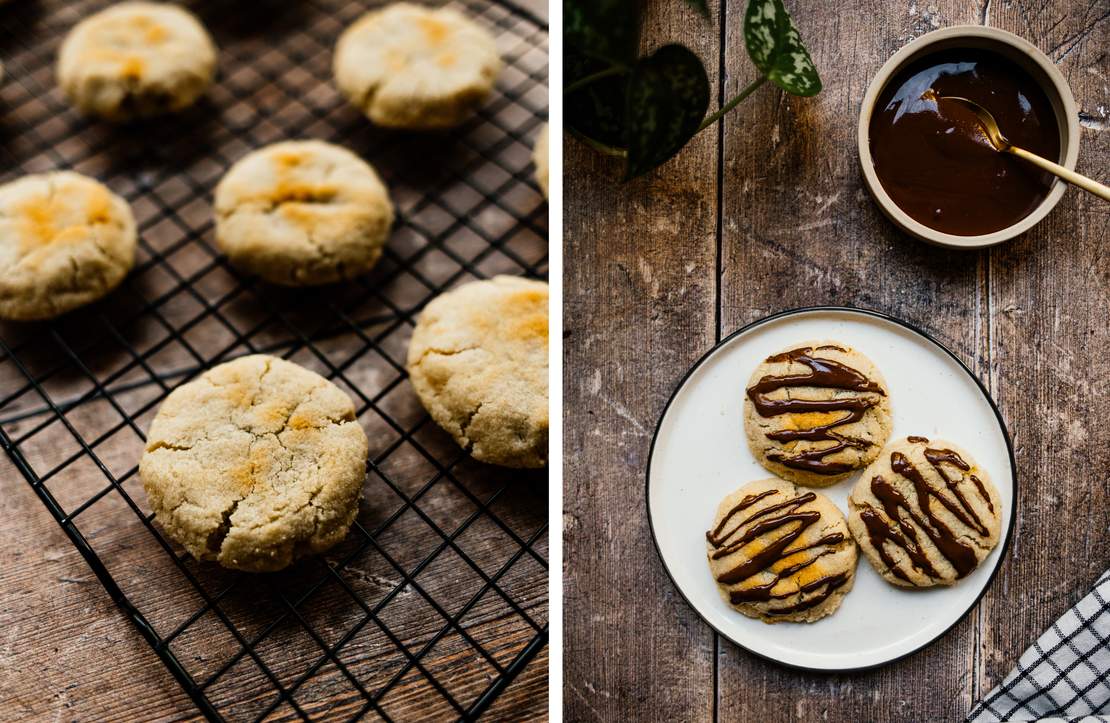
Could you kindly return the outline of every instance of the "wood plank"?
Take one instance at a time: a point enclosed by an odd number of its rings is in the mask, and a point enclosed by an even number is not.
[[[884,218],[862,184],[856,142],[859,103],[870,80],[890,54],[914,37],[941,25],[977,22],[976,7],[964,2],[898,3],[863,0],[835,5],[812,1],[789,3],[823,77],[824,91],[812,100],[798,99],[766,86],[726,120],[721,293],[722,334],[769,313],[795,307],[828,304],[870,308],[889,313],[926,328],[982,374],[985,254],[939,250],[908,238]],[[759,659],[725,641],[721,641],[720,712],[721,720],[955,720],[970,708],[976,618],[971,614],[938,642],[916,656],[875,671],[834,677],[786,669]],[[733,93],[755,76],[742,39],[744,2],[729,5],[726,64],[736,75],[729,88]],[[924,678],[933,681],[927,689],[917,683]]]
[[[196,713],[195,708],[164,666],[113,603],[81,557],[4,454],[0,456],[0,543],[3,583],[0,588],[0,710],[19,720],[39,720],[53,717],[74,720],[104,719],[165,721],[180,720]],[[107,660],[120,675],[103,676]]]
[[[1019,473],[1020,496],[1014,544],[1010,558],[983,603],[983,662],[977,683],[984,693],[999,683],[1020,655],[1052,621],[1084,595],[1110,562],[1110,495],[1105,471],[1110,467],[1110,428],[1102,422],[1110,392],[1110,361],[1103,352],[1110,343],[1110,263],[1110,205],[1076,189],[1069,189],[1049,218],[1021,238],[1000,247],[991,256],[991,335],[994,393],[1013,429]],[[1110,98],[1110,4],[1075,2],[1035,3],[1023,1],[991,4],[989,23],[1026,37],[1057,62],[1075,97],[1083,123],[1078,170],[1105,181],[1110,164],[1110,131],[1106,130]]]
[[[713,713],[713,638],[670,583],[651,544],[644,502],[644,473],[654,422],[682,373],[713,340],[718,158],[715,133],[698,136],[679,156],[648,177],[626,185],[618,184],[616,166],[572,140],[566,142],[565,229],[565,495],[564,499],[566,648],[564,710],[566,720],[707,720]],[[712,3],[714,22],[704,21],[681,2],[648,3],[644,33],[647,48],[670,41],[686,44],[704,60],[715,89],[718,72],[718,3]]]

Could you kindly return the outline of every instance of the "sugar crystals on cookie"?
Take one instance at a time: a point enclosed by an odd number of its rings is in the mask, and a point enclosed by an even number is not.
[[[255,572],[278,571],[306,554],[324,552],[344,538],[358,511],[358,503],[365,476],[368,440],[357,420],[352,401],[340,388],[313,372],[281,358],[251,354],[216,366],[169,394],[151,424],[138,472],[161,529],[197,559],[213,560],[228,568]]]

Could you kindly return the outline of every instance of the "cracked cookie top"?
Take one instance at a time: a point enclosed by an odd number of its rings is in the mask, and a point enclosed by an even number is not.
[[[364,15],[341,34],[335,50],[333,70],[339,90],[374,123],[382,126],[413,129],[431,129],[455,126],[470,117],[492,92],[501,62],[494,38],[485,30],[451,8],[432,8],[406,3],[396,3]]]
[[[857,560],[857,549],[842,513],[828,498],[817,492],[800,489],[785,480],[773,478],[749,483],[724,499],[719,506],[711,529],[706,532],[707,555],[710,569],[726,602],[745,615],[769,622],[812,622],[833,613],[852,586]]]
[[[66,37],[59,52],[57,74],[60,87],[69,100],[82,111],[113,120],[125,120],[179,111],[193,104],[206,90],[213,78],[217,60],[215,45],[200,21],[189,11],[173,3],[121,2],[94,14],[77,23]]]
[[[745,390],[744,425],[751,450],[762,465],[775,474],[798,484],[821,487],[835,483],[873,461],[890,434],[892,423],[888,388],[882,376],[869,359],[842,342],[817,341],[797,344],[770,356],[756,368]]]
[[[27,320],[51,318],[100,298],[118,285],[133,265],[137,237],[135,221],[128,204],[97,181],[76,173],[66,171],[24,177],[0,187],[0,319]]]
[[[215,560],[225,567],[249,571],[278,571],[305,554],[322,552],[343,539],[357,514],[369,443],[357,420],[351,399],[330,381],[291,362],[264,355],[252,355],[218,365],[191,382],[178,387],[166,398],[151,425],[139,472],[155,517],[166,533],[199,559]]]
[[[408,369],[413,386],[432,418],[455,438],[459,445],[480,461],[512,467],[541,467],[547,464],[548,418],[548,285],[544,282],[500,275],[491,280],[471,282],[437,297],[424,309],[415,328],[408,352]]]
[[[950,442],[911,436],[891,443],[863,473],[849,497],[849,524],[853,534],[876,571],[890,583],[906,587],[923,587],[954,584],[974,570],[998,543],[1001,529],[1002,504],[996,489],[985,472],[969,454]]]
[[[316,140],[281,142],[253,151],[233,165],[215,189],[216,240],[231,263],[270,282],[290,286],[331,283],[364,274],[377,263],[392,226],[395,213],[386,188],[373,167],[345,148]]]

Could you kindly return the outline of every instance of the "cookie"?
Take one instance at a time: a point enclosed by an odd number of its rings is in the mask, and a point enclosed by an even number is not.
[[[397,3],[364,15],[341,34],[334,53],[333,70],[338,89],[375,124],[388,127],[423,130],[456,126],[471,116],[492,93],[501,62],[494,38],[486,31],[456,11],[448,8],[432,8],[406,3]]]
[[[394,211],[387,189],[373,168],[351,151],[319,140],[281,142],[252,152],[233,165],[215,189],[216,241],[233,265],[275,284],[294,286],[323,284],[348,279],[368,272],[378,261],[394,220]]]
[[[414,388],[431,417],[477,460],[503,466],[536,468],[546,466],[548,451],[548,285],[543,282],[500,275],[490,280],[469,283],[436,297],[421,313],[408,350],[408,371]]]
[[[977,568],[1000,540],[1002,505],[998,492],[986,473],[969,454],[950,442],[911,436],[891,443],[863,473],[849,497],[849,526],[865,555],[879,574],[890,583],[905,587],[925,587],[954,584]]]
[[[768,622],[813,622],[835,612],[853,584],[857,560],[857,550],[842,512],[827,498],[818,492],[800,489],[785,480],[771,478],[750,483],[729,495],[720,504],[711,529],[706,533],[707,555],[711,572],[726,602],[744,615]]]
[[[535,144],[533,154],[533,162],[535,169],[535,177],[538,184],[541,188],[545,198],[549,195],[549,126],[545,124],[538,135]]]
[[[192,13],[177,5],[147,2],[122,2],[87,17],[72,28],[62,43],[57,64],[57,78],[64,95],[82,112],[115,121],[121,121],[179,111],[193,104],[205,91],[213,80],[217,59],[217,50],[207,31]]]
[[[323,552],[343,539],[356,516],[368,450],[368,439],[356,420],[352,401],[340,389],[315,373],[290,362],[264,355],[252,355],[215,366],[193,381],[178,387],[166,398],[151,425],[139,472],[149,501],[164,532],[198,559],[213,560],[228,568],[256,572],[280,570],[306,554]]]
[[[64,171],[23,177],[0,187],[0,318],[15,320],[40,320],[54,317],[103,297],[118,285],[133,266],[137,239],[135,220],[128,203],[95,180],[73,172]]]
[[[807,486],[824,487],[843,479],[873,461],[890,434],[892,423],[888,388],[880,373],[865,356],[840,341],[799,343],[767,358],[755,371],[749,381],[744,402],[744,424],[750,448],[761,464],[779,477]]]

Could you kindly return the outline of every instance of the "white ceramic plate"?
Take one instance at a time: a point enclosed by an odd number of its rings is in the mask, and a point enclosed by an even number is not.
[[[696,363],[681,383],[663,412],[654,438],[647,472],[647,505],[653,536],[667,572],[689,603],[718,632],[749,651],[787,665],[818,670],[850,670],[882,665],[912,653],[940,637],[973,607],[992,580],[1011,538],[1016,481],[1011,445],[998,409],[971,372],[951,353],[923,333],[884,315],[851,309],[820,308],[786,312],[757,322],[728,337]],[[861,553],[854,586],[837,612],[813,624],[785,623],[770,625],[737,613],[723,601],[707,566],[704,537],[721,499],[749,481],[772,476],[751,455],[743,430],[742,409],[745,385],[756,366],[769,355],[794,343],[816,339],[840,340],[867,355],[883,373],[889,387],[894,421],[892,439],[913,434],[955,442],[968,451],[989,474],[1003,501],[1002,539],[980,567],[955,586],[916,591],[898,588],[882,580]],[[821,491],[847,513],[847,497],[857,479],[858,474]]]

